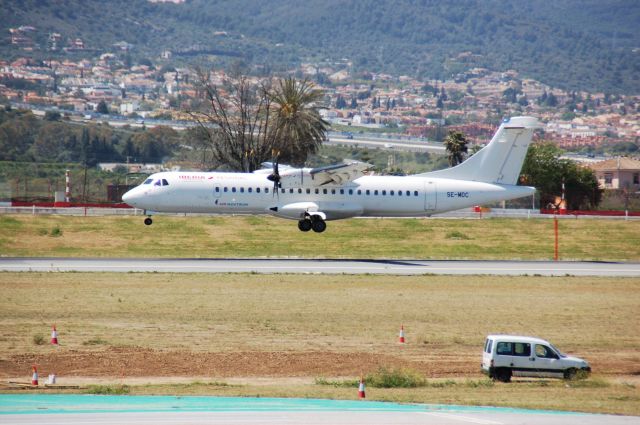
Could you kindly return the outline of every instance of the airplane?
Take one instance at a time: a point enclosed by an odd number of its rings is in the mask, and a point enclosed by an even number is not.
[[[354,161],[318,168],[295,168],[266,162],[270,167],[247,173],[217,172],[161,172],[150,175],[143,183],[124,194],[122,198],[128,205],[145,210],[145,225],[151,225],[153,212],[180,213],[242,214],[266,214],[298,221],[299,231],[320,233],[326,230],[326,221],[359,217],[409,217],[426,216],[483,204],[529,196],[535,192],[535,188],[516,185],[524,159],[535,129],[541,127],[535,117],[510,117],[502,122],[489,144],[457,166],[441,170],[406,176],[367,175],[370,164]]]

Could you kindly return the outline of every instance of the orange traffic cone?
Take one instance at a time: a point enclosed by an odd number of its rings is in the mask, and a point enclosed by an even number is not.
[[[58,336],[55,324],[54,324],[52,328],[51,339],[51,344],[56,345],[58,345]]]
[[[403,325],[401,325],[401,327],[399,335],[399,343],[405,343],[405,337]]]
[[[33,374],[32,375],[31,385],[38,386],[38,377],[37,368],[34,364],[32,367]]]
[[[365,398],[365,388],[364,379],[361,377],[359,385],[358,393],[358,397],[361,398]]]

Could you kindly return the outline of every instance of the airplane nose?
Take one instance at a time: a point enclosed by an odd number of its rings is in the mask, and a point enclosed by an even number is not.
[[[134,190],[131,190],[122,195],[122,201],[130,205],[135,206],[135,202],[134,202],[136,197],[134,193],[133,194]]]

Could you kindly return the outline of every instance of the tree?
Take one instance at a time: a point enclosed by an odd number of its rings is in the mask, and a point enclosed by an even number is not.
[[[565,199],[569,209],[588,209],[596,207],[602,199],[602,191],[592,170],[578,165],[572,161],[560,159],[562,152],[557,146],[550,142],[533,143],[529,148],[522,169],[520,179],[521,183],[536,187],[540,195],[540,202],[542,206],[555,205],[557,197],[561,197],[563,180],[565,184]]]
[[[212,165],[223,165],[231,169],[251,172],[260,167],[261,163],[272,159],[277,154],[281,160],[290,161],[296,165],[305,161],[308,154],[314,152],[324,139],[328,125],[320,116],[314,104],[322,99],[322,93],[314,88],[314,84],[307,80],[300,82],[293,78],[278,80],[264,79],[254,83],[246,76],[224,80],[221,86],[212,83],[209,74],[198,69],[198,87],[201,103],[188,112],[200,125],[198,131],[189,132],[190,136],[200,138],[191,142],[196,146],[206,146],[211,153]]]
[[[448,162],[451,167],[463,162],[465,154],[467,153],[468,149],[467,147],[468,141],[462,132],[455,131],[450,131],[444,140],[445,148],[447,152]]]
[[[101,114],[109,114],[109,110],[107,105],[105,101],[103,100],[101,100],[98,104],[96,109],[96,113],[97,112]]]
[[[313,106],[322,99],[322,92],[315,89],[312,83],[307,80],[299,81],[292,78],[287,78],[279,81],[269,93],[275,113],[275,127],[276,147],[281,153],[282,159],[294,165],[303,165],[309,153],[316,153],[325,137],[329,124],[322,119],[317,109]]]

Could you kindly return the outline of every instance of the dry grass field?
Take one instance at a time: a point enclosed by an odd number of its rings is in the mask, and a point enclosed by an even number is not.
[[[262,275],[251,274],[211,275],[204,274],[0,273],[0,378],[28,380],[31,363],[39,364],[42,377],[55,370],[61,381],[100,384],[129,384],[133,393],[155,393],[356,398],[356,389],[315,384],[316,378],[338,381],[377,371],[381,367],[410,369],[427,378],[426,386],[412,389],[368,388],[368,398],[384,400],[512,406],[640,415],[640,339],[639,335],[640,281],[628,278],[436,276],[407,277],[371,276]],[[548,338],[563,350],[590,360],[595,375],[584,381],[518,380],[510,384],[493,383],[478,373],[484,335],[495,332],[520,333]],[[57,324],[61,345],[55,348],[48,343],[51,324]],[[406,327],[407,344],[397,344],[399,325]],[[31,225],[15,219],[25,229]]]
[[[210,258],[215,257],[390,258],[419,259],[518,259],[534,260],[552,259],[554,254],[553,219],[356,219],[330,222],[327,231],[321,235],[297,231],[296,222],[264,216],[250,217],[195,217],[155,216],[153,226],[143,226],[141,217],[83,217],[7,215],[0,217],[0,256],[169,257]],[[560,258],[564,260],[640,261],[640,220],[568,219],[560,219]]]

